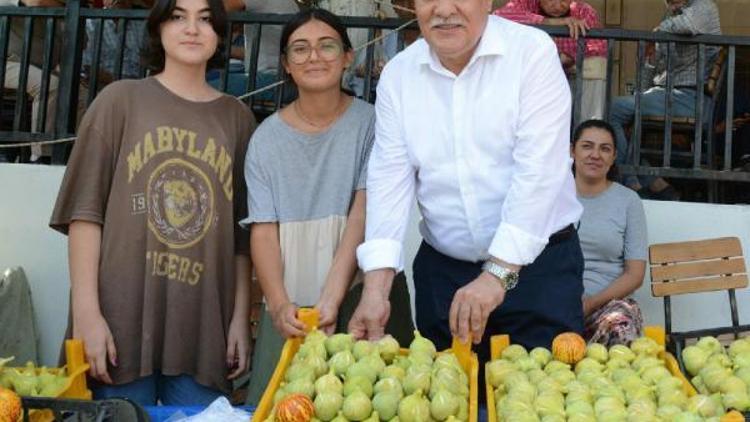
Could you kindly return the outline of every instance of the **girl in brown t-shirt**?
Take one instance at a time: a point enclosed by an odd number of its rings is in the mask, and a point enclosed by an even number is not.
[[[125,396],[145,405],[163,404],[174,405],[206,404],[230,390],[230,380],[247,370],[248,340],[249,240],[236,222],[246,214],[246,193],[242,175],[243,158],[255,121],[244,104],[211,88],[203,79],[208,66],[221,63],[221,34],[226,34],[226,15],[221,0],[157,0],[148,19],[149,44],[147,58],[152,78],[115,82],[102,91],[83,118],[50,223],[53,228],[69,235],[71,314],[68,335],[83,340],[96,398]]]

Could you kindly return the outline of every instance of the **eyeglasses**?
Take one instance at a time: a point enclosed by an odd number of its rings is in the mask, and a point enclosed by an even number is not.
[[[336,40],[326,40],[319,43],[314,47],[307,42],[300,41],[286,47],[285,52],[287,59],[292,63],[296,65],[301,65],[308,62],[314,49],[319,59],[328,62],[333,61],[340,57],[343,51],[342,43]]]

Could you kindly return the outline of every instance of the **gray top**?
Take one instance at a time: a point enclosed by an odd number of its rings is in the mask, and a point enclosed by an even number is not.
[[[721,30],[718,6],[713,0],[691,0],[678,14],[672,15],[668,14],[661,22],[658,27],[659,31],[683,35],[693,35],[706,34],[721,35]],[[673,75],[674,87],[696,86],[696,66],[698,59],[698,53],[697,46],[693,44],[677,43],[672,51]],[[656,51],[656,66],[654,70],[656,75],[653,81],[655,86],[666,86],[667,43],[658,43]],[[706,47],[706,73],[710,72],[712,61],[718,49],[714,47]]]
[[[577,195],[584,209],[578,232],[585,262],[583,278],[586,296],[592,296],[602,291],[623,273],[625,260],[647,260],[647,229],[644,209],[641,200],[635,192],[617,183],[613,183],[610,187],[599,195],[592,197]]]
[[[248,217],[239,223],[246,227],[253,222],[276,222],[283,223],[316,220],[332,216],[347,216],[355,190],[365,189],[367,162],[374,138],[375,113],[373,105],[354,98],[346,111],[328,130],[317,134],[306,134],[296,130],[283,121],[278,112],[267,118],[252,135],[245,162],[245,177],[248,189]]]

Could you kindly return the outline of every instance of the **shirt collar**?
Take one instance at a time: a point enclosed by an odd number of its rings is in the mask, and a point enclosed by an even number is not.
[[[484,31],[480,39],[477,47],[467,66],[471,66],[479,57],[498,55],[504,55],[507,50],[507,43],[503,25],[505,24],[502,19],[495,16],[489,15],[487,21]],[[434,69],[444,69],[436,54],[430,47],[424,38],[418,58],[418,64],[428,64]]]

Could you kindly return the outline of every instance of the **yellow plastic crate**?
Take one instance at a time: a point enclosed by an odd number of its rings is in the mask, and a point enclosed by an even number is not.
[[[67,381],[55,398],[79,399],[88,400],[92,400],[92,392],[87,388],[86,377],[86,372],[89,368],[89,364],[85,363],[83,345],[80,340],[66,340],[65,344],[66,360],[66,364],[65,368],[49,368],[48,372],[58,374],[63,371],[67,374]],[[40,409],[29,411],[29,420],[33,422],[50,422],[55,420],[53,413],[49,410]],[[16,368],[20,370],[25,368]]]
[[[300,338],[287,339],[283,347],[280,358],[269,383],[253,415],[252,422],[261,422],[268,418],[273,408],[273,397],[280,385],[290,364],[304,339]],[[463,344],[454,338],[450,352],[454,353],[465,371],[469,376],[470,389],[469,402],[469,422],[477,422],[478,412],[478,371],[479,365],[477,356],[471,350],[469,344]],[[308,332],[318,325],[318,313],[316,309],[299,309],[298,317],[306,326]],[[400,350],[400,355],[408,355],[408,349],[404,348]]]
[[[665,350],[659,352],[659,357],[663,360],[667,369],[675,376],[681,379],[683,384],[683,389],[689,397],[698,394],[686,377],[681,373],[678,362],[673,355]],[[498,422],[497,412],[493,389],[488,380],[486,369],[485,372],[485,383],[487,403],[488,422]],[[491,360],[498,359],[501,355],[502,351],[510,345],[510,337],[507,335],[496,335],[491,338]],[[644,328],[644,336],[651,338],[659,344],[664,346],[666,337],[664,327],[654,326],[649,326]]]

